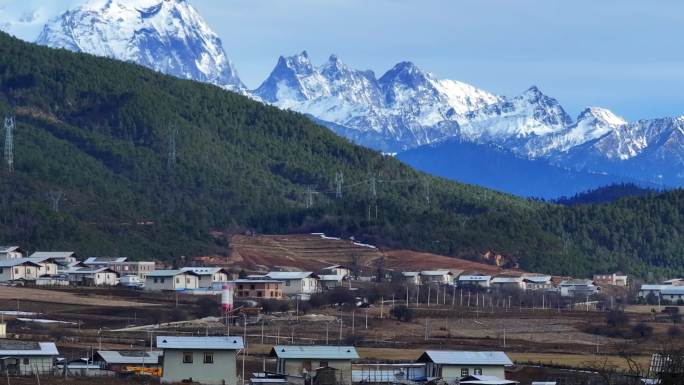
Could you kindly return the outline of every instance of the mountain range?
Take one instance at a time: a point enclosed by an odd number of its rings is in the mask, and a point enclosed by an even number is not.
[[[469,165],[468,175],[475,176],[471,182],[526,196],[551,198],[568,195],[599,186],[605,179],[611,183],[631,182],[650,187],[676,187],[684,185],[684,116],[628,122],[605,108],[589,107],[573,120],[558,101],[533,86],[516,96],[500,96],[456,80],[440,79],[410,62],[400,62],[378,78],[374,72],[353,69],[334,54],[320,66],[312,64],[306,51],[289,57],[281,56],[267,79],[255,90],[247,90],[224,51],[221,42],[187,0],[90,0],[83,5],[68,11],[49,22],[38,39],[39,44],[134,62],[174,76],[206,82],[248,95],[257,100],[308,115],[316,122],[357,143],[387,153],[399,153],[399,157],[414,167],[458,180],[467,179],[460,164],[446,156],[462,149],[463,143],[478,147],[478,152],[466,151],[457,155],[458,161]],[[502,154],[518,160],[510,175],[525,175],[535,183],[523,183],[515,180],[494,186],[489,182],[496,174],[477,172],[479,166],[500,158]],[[565,183],[550,189],[532,188],[548,181],[550,175],[542,170],[569,175]],[[420,158],[401,153],[415,150],[421,153]],[[574,185],[572,180],[583,180],[588,182]]]

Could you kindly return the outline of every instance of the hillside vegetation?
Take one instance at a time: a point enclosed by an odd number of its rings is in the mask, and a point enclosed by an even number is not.
[[[684,248],[683,225],[684,194],[678,191],[651,197],[625,199],[610,205],[567,207],[525,200],[473,186],[459,184],[421,174],[391,157],[354,145],[298,114],[279,110],[212,86],[168,77],[135,65],[36,46],[0,33],[0,115],[15,114],[17,121],[14,143],[15,171],[10,174],[3,162],[0,174],[0,231],[3,243],[19,243],[31,249],[74,249],[85,255],[122,255],[138,258],[170,258],[228,252],[226,239],[209,236],[214,231],[242,231],[248,229],[263,233],[320,232],[348,236],[389,248],[404,248],[472,258],[489,249],[516,258],[524,269],[564,274],[619,270],[644,274],[648,271],[684,273],[684,260],[678,252]],[[341,198],[334,196],[336,172],[345,175]],[[176,158],[169,157],[175,140]],[[371,176],[376,180],[374,197]],[[309,196],[313,207],[306,208]]]

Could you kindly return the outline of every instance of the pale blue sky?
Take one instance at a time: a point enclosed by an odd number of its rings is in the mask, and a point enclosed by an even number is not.
[[[306,49],[316,64],[321,63],[333,52],[348,64],[359,69],[373,69],[379,76],[398,61],[409,60],[440,77],[460,80],[502,95],[515,95],[533,84],[560,101],[573,116],[588,105],[606,107],[628,119],[646,118],[684,114],[684,5],[684,1],[580,0],[565,1],[547,0],[190,0],[222,39],[226,50],[248,87],[256,87],[268,75],[280,54],[289,55]],[[5,28],[25,39],[34,39],[44,19],[79,0],[0,0],[0,24],[6,24]]]

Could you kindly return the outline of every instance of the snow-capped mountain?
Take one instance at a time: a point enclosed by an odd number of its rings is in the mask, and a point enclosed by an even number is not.
[[[573,121],[556,99],[546,96],[537,87],[533,86],[520,95],[509,99],[503,99],[497,103],[486,106],[478,110],[469,111],[461,121],[461,137],[470,140],[485,143],[517,143],[532,138],[556,133],[565,129]]]
[[[575,172],[618,176],[684,187],[684,117],[627,122],[606,109],[595,107],[587,108],[573,121],[557,100],[532,87],[519,95],[510,97],[499,96],[458,81],[441,79],[410,62],[400,62],[378,78],[373,72],[351,68],[334,55],[320,66],[313,65],[306,51],[290,57],[280,57],[271,74],[256,90],[247,91],[225,53],[221,42],[187,0],[88,0],[85,4],[68,11],[47,23],[38,39],[38,43],[137,63],[179,77],[210,83],[248,95],[263,102],[309,115],[314,120],[359,144],[387,152],[400,152],[426,145],[426,151],[420,151],[422,162],[430,162],[429,153],[444,154],[449,151],[438,151],[441,142],[449,143],[451,151],[483,151],[476,157],[485,163],[488,159],[505,159],[498,151],[525,160],[534,160],[534,167],[519,172],[549,170],[537,162],[547,162],[550,166]],[[567,175],[556,170],[548,174]],[[581,180],[603,179],[592,176]],[[511,162],[522,165],[526,162]]]
[[[134,62],[173,76],[210,83],[233,90],[240,91],[245,89],[232,64],[224,52],[221,41],[187,0],[89,0],[84,4],[68,11],[53,19],[45,26],[37,40],[39,44],[118,59],[124,61]]]
[[[372,71],[361,71],[349,68],[334,54],[323,65],[316,67],[310,61],[306,51],[290,57],[280,57],[276,66],[268,78],[253,93],[256,97],[280,107],[311,115],[337,132],[361,144],[386,151],[398,151],[457,135],[459,130],[458,119],[468,111],[498,102],[501,98],[466,84],[450,80],[438,80],[431,74],[423,71],[410,62],[401,62],[378,79]]]
[[[597,107],[590,107],[581,112],[576,121],[562,130],[539,136],[530,139],[518,152],[531,158],[537,158],[553,154],[564,153],[574,147],[595,139],[599,138],[627,124],[625,120],[606,109]]]

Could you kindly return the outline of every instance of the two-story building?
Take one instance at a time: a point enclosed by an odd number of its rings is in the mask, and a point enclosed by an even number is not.
[[[235,297],[241,299],[283,299],[283,282],[281,281],[265,279],[239,279],[234,281],[235,291]]]
[[[198,284],[200,288],[211,288],[215,284],[229,281],[229,272],[223,268],[215,267],[185,267],[180,270],[183,271],[189,271],[193,272],[198,275]]]
[[[53,260],[57,263],[62,266],[67,266],[74,263],[78,261],[77,255],[73,252],[69,251],[37,251],[30,255],[30,258],[48,258]]]
[[[122,262],[112,262],[106,265],[108,267],[120,274],[122,276],[137,276],[140,280],[144,280],[148,274],[156,270],[156,263],[152,261],[126,261]]]
[[[237,385],[237,355],[239,351],[244,349],[244,343],[241,337],[222,336],[216,337],[187,337],[157,336],[156,341],[157,348],[163,350],[163,375],[161,381],[165,383],[182,383],[186,382],[215,385]]]
[[[84,267],[82,268],[72,269],[67,272],[70,283],[81,286],[115,286],[119,284],[118,280],[119,274],[113,270],[107,267]]]
[[[349,267],[342,265],[332,265],[321,269],[321,274],[324,275],[337,275],[345,277],[351,277],[352,275],[352,269]]]
[[[0,282],[23,281],[35,281],[39,276],[39,271],[42,267],[37,263],[32,261],[27,258],[19,258],[17,259],[0,260]]]
[[[177,269],[179,270],[156,270],[146,275],[145,285],[144,289],[148,291],[167,291],[186,290],[199,289],[199,276],[195,273],[191,271],[184,271]]]
[[[283,283],[283,295],[311,294],[319,292],[320,288],[317,275],[312,272],[295,272],[273,271],[261,277],[284,282]],[[250,276],[249,278],[259,278],[258,276],[254,277]]]
[[[553,290],[554,289],[551,275],[544,275],[528,274],[523,277],[526,284],[526,290],[539,291]]]
[[[505,368],[514,364],[504,352],[496,351],[483,351],[479,352],[467,351],[449,351],[427,350],[417,360],[417,362],[426,364],[426,377],[437,377],[441,378],[448,383],[454,383],[465,377],[472,375],[479,376],[489,376],[504,380],[505,378]]]
[[[619,286],[624,287],[628,285],[628,276],[623,274],[614,273],[610,274],[598,274],[593,276],[593,281],[596,285],[601,286],[606,285]]]
[[[583,297],[590,296],[597,293],[601,289],[590,280],[586,279],[569,279],[561,282],[559,286],[561,296],[566,297]]]
[[[277,359],[277,373],[290,376],[301,377],[313,376],[316,370],[320,368],[331,368],[335,369],[335,383],[343,385],[351,385],[352,381],[352,361],[359,358],[357,351],[353,346],[301,346],[277,345],[272,348],[269,356]]]
[[[25,257],[26,255],[25,251],[21,247],[17,246],[0,246],[0,260],[4,260],[17,259]]]

